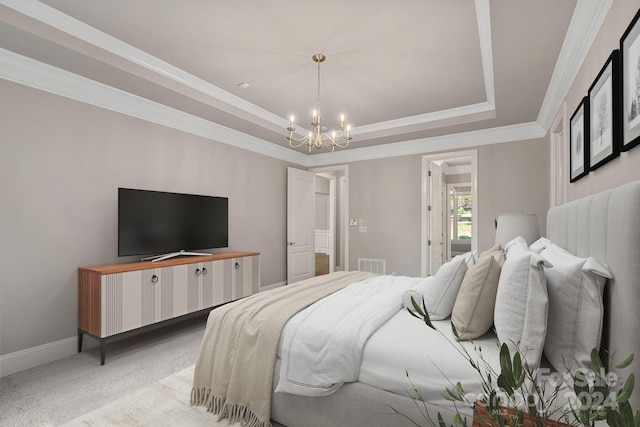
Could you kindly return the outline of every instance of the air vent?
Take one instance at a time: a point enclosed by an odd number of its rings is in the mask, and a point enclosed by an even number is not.
[[[386,266],[386,261],[383,259],[358,258],[358,270],[364,272],[369,272],[382,275],[385,274]]]

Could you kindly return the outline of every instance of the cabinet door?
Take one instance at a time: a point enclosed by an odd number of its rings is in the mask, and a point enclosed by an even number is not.
[[[134,271],[130,272],[103,275],[101,279],[101,337],[106,337],[137,328],[143,325],[142,320],[142,276],[141,271]]]
[[[233,279],[234,299],[242,298],[253,294],[259,292],[259,256],[251,256],[232,259],[234,268],[233,273]]]

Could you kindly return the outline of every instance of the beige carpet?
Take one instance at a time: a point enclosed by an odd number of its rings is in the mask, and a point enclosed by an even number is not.
[[[179,372],[127,395],[100,408],[64,424],[65,427],[86,426],[216,426],[229,426],[226,421],[216,423],[217,417],[207,412],[203,407],[191,407],[189,401],[194,365]]]

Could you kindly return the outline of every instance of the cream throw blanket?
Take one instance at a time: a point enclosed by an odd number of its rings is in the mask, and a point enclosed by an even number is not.
[[[205,406],[209,412],[220,415],[220,419],[228,418],[230,423],[240,422],[244,425],[252,427],[270,427],[271,394],[273,387],[273,377],[280,336],[286,322],[299,311],[328,295],[343,288],[352,283],[371,277],[372,273],[358,272],[339,272],[316,277],[301,282],[260,293],[215,309],[209,315],[206,329],[195,368],[191,404],[197,406]]]

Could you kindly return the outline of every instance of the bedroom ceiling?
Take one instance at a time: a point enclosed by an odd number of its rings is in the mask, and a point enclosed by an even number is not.
[[[143,0],[0,0],[0,48],[19,54],[240,132],[255,142],[288,147],[285,135],[289,116],[295,114],[298,131],[305,132],[316,97],[317,69],[311,55],[323,52],[327,57],[321,68],[321,103],[324,123],[333,129],[342,111],[353,126],[351,149],[383,147],[387,144],[433,140],[437,137],[526,124],[539,134],[550,120],[543,113],[549,109],[553,115],[559,106],[549,99],[550,86],[572,72],[571,67],[555,71],[560,58],[576,56],[570,41],[586,38],[580,29],[592,26],[595,13],[601,13],[601,0],[405,0],[398,2],[367,0],[309,2],[296,0],[265,1]],[[250,85],[246,90],[237,86],[244,81]]]

